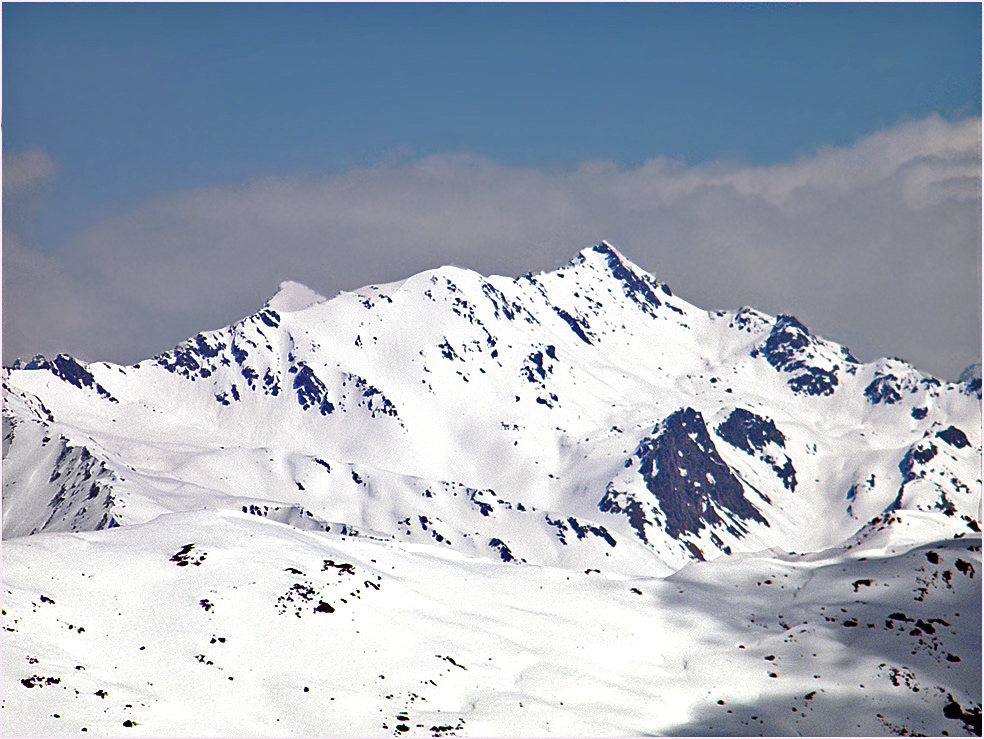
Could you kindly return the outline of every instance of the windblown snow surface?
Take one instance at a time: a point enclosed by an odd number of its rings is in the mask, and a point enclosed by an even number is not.
[[[603,243],[554,272],[511,279],[448,267],[327,299],[289,282],[259,311],[229,327],[200,334],[159,356],[129,367],[41,356],[3,372],[3,723],[5,735],[353,735],[378,736],[700,735],[981,735],[981,390],[979,370],[954,383],[938,382],[895,358],[860,364],[846,348],[816,336],[791,315],[699,310]]]

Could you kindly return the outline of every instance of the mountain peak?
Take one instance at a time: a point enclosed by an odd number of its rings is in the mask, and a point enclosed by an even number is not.
[[[267,301],[266,308],[282,313],[298,312],[318,303],[324,302],[326,298],[307,287],[297,282],[288,280],[282,282],[277,293]]]
[[[649,273],[624,256],[607,242],[603,241],[597,245],[581,250],[561,272],[571,269],[576,273],[583,269],[613,278],[621,283],[627,297],[649,313],[661,305],[661,300],[657,295],[658,290],[668,297],[672,297],[672,292],[667,285],[661,283]]]
[[[603,240],[599,244],[582,249],[578,253],[568,264],[572,266],[599,261],[599,257],[602,262],[616,261],[619,263],[626,263],[631,264],[631,262],[608,242]]]

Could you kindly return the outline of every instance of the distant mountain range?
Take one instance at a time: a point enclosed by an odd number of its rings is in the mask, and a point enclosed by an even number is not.
[[[907,718],[836,702],[827,711],[866,714],[858,733],[912,731],[980,732],[980,593],[981,411],[980,365],[953,383],[939,381],[894,358],[861,364],[846,347],[818,337],[792,315],[768,316],[752,309],[706,312],[675,296],[670,288],[602,242],[554,272],[511,279],[446,267],[327,299],[290,281],[257,312],[228,327],[199,334],[157,357],[129,366],[39,357],[3,371],[3,538],[14,563],[3,567],[24,592],[5,589],[5,599],[43,612],[40,574],[22,571],[38,553],[65,549],[58,578],[75,569],[119,568],[126,588],[142,555],[89,565],[71,555],[81,541],[118,553],[161,540],[165,582],[188,564],[208,568],[199,538],[257,572],[305,571],[268,567],[271,546],[303,532],[305,548],[356,546],[364,564],[376,550],[420,576],[433,556],[436,568],[479,572],[491,601],[537,579],[604,577],[606,582],[643,582],[660,591],[664,621],[675,577],[696,600],[725,572],[750,585],[754,568],[845,568],[823,572],[855,595],[812,593],[817,605],[804,622],[820,630],[820,610],[863,601],[873,577],[856,577],[871,556],[891,560],[891,596],[870,627],[892,635],[909,620],[897,582],[936,593],[965,616],[927,614],[955,627],[908,627],[910,641],[933,633],[932,689],[905,693],[921,707]],[[708,732],[702,701],[691,695],[692,711],[648,722],[566,724],[542,706],[535,722],[510,724],[498,708],[460,709],[445,723],[412,726],[409,707],[380,726],[359,723],[357,733],[518,733]],[[37,714],[58,684],[23,685],[24,664],[7,660],[11,650],[43,651],[22,632],[8,627],[4,647],[4,710],[23,731],[63,725]],[[156,734],[193,726],[149,708],[170,701],[195,714],[196,699],[171,693],[144,701],[143,728]],[[278,615],[296,608],[324,614],[339,608],[312,582],[296,582]],[[356,573],[367,596],[380,582],[336,555],[325,558],[322,579]],[[896,656],[871,668],[891,694],[913,665]],[[548,602],[597,605],[598,591],[581,604],[583,585],[564,586]],[[727,734],[766,730],[746,716],[744,728],[729,710],[718,723]],[[778,722],[799,711],[785,698],[759,712]],[[346,733],[346,723],[302,724],[285,732]],[[87,614],[93,594],[73,585],[62,597]],[[97,732],[126,733],[122,720],[98,729],[102,714],[78,707]],[[58,620],[36,624],[54,658]],[[210,594],[228,593],[234,567],[210,582]],[[820,734],[829,723],[790,723],[769,725]],[[254,702],[262,691],[255,685],[235,700]],[[490,695],[480,682],[454,690]],[[953,559],[929,579],[925,566]],[[434,617],[418,602],[413,619]],[[602,615],[587,610],[582,617],[594,625]],[[455,628],[483,630],[466,619]],[[227,733],[242,733],[233,716]]]

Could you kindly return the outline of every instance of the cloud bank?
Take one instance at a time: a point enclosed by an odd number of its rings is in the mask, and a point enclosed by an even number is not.
[[[37,147],[21,152],[4,153],[2,163],[3,185],[3,193],[5,197],[22,192],[44,183],[54,176],[56,167],[54,162],[48,154]]]
[[[606,239],[689,301],[707,309],[733,309],[747,304],[770,313],[791,312],[823,337],[846,344],[863,360],[898,355],[922,370],[950,380],[981,354],[981,119],[950,121],[932,117],[877,132],[847,147],[823,149],[796,161],[772,166],[717,163],[694,166],[657,157],[635,168],[590,161],[562,171],[507,166],[468,155],[442,155],[320,178],[264,178],[238,185],[177,192],[153,198],[127,214],[101,222],[51,254],[29,249],[15,233],[4,232],[4,364],[19,356],[65,351],[87,359],[131,362],[154,355],[197,331],[222,326],[257,309],[283,279],[294,279],[324,294],[397,279],[444,263],[505,275],[556,268],[582,248]],[[33,170],[44,173],[43,159],[32,154]]]

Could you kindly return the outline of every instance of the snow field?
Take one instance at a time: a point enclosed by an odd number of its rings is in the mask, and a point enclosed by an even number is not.
[[[951,699],[968,709],[980,695],[980,537],[963,537],[893,555],[813,561],[789,555],[749,555],[690,565],[666,580],[490,562],[429,546],[311,533],[249,515],[201,511],[161,516],[146,524],[86,534],[42,534],[6,542],[4,594],[4,721],[8,735],[125,735],[130,727],[137,735],[624,735],[636,733],[736,733],[883,734],[892,722],[926,732],[960,734],[963,724],[942,714]],[[934,631],[910,635],[920,620]],[[25,687],[33,676],[56,683]]]

